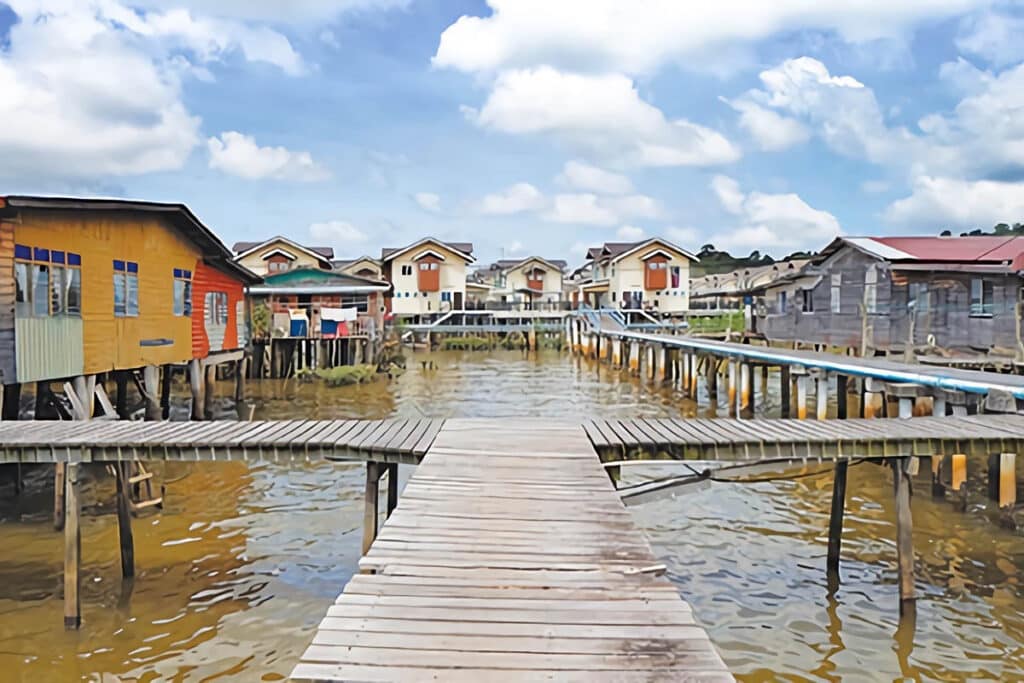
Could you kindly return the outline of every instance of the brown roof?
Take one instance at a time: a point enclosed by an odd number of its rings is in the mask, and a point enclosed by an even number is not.
[[[471,256],[473,251],[473,244],[470,242],[448,242],[430,237],[426,237],[403,247],[395,248],[382,248],[381,253],[381,259],[385,260],[395,253],[403,251],[411,247],[424,242],[431,241]]]
[[[561,259],[551,259],[535,256],[514,259],[500,259],[493,263],[483,267],[479,270],[504,270],[512,268],[529,260],[536,258],[547,262],[559,268],[564,271],[568,266],[567,260]]]

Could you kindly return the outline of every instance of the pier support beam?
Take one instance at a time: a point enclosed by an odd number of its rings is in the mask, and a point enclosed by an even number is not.
[[[614,368],[622,368],[622,340],[619,338],[614,338],[611,343],[612,353],[611,363]]]
[[[843,524],[844,519],[846,491],[848,468],[848,461],[844,459],[837,461],[835,468],[830,515],[827,560],[827,578],[831,591],[839,584],[839,570]]]
[[[81,624],[80,579],[81,538],[79,523],[80,504],[79,495],[79,464],[68,462],[65,466],[64,491],[64,624],[66,629],[78,629]]]
[[[364,509],[362,551],[363,557],[367,554],[377,535],[379,481],[383,471],[383,467],[381,463],[371,461],[366,463],[366,476],[364,498]]]
[[[729,359],[728,364],[728,417],[737,417],[737,373],[739,362],[735,359]]]
[[[629,371],[633,374],[639,374],[640,370],[640,343],[636,341],[629,341]]]
[[[1016,525],[1012,514],[1016,499],[1015,453],[994,453],[989,456],[988,475],[988,493],[990,499],[997,502],[999,507],[999,525],[1005,528],[1014,529]]]
[[[389,518],[391,514],[397,506],[398,502],[399,467],[397,463],[391,463],[387,465],[387,491],[386,514],[386,518]]]
[[[114,464],[117,491],[116,492],[116,506],[119,544],[122,574],[124,578],[134,577],[134,545],[130,509],[130,479],[132,468],[130,461],[121,461]]]
[[[893,460],[894,483],[896,506],[898,580],[899,586],[900,610],[901,614],[915,598],[914,571],[914,562],[912,538],[911,495],[910,471],[913,458],[905,457]]]
[[[966,486],[967,476],[967,459],[966,454],[953,454],[951,457],[951,486],[954,496],[954,508],[961,512],[965,512],[967,505],[967,490]]]
[[[203,420],[205,417],[205,393],[204,388],[205,380],[200,361],[199,359],[192,359],[188,364],[190,389],[192,398],[191,415],[191,420]],[[283,372],[277,375],[279,377],[283,376]]]
[[[743,418],[753,418],[753,402],[752,398],[753,388],[753,380],[754,366],[749,363],[741,363],[740,368],[740,404],[738,410],[739,416]]]
[[[826,420],[828,417],[828,401],[829,385],[827,373],[822,372],[816,378],[816,420]]]
[[[805,373],[801,373],[796,377],[797,393],[797,418],[803,420],[807,420],[807,399],[809,376]]]
[[[234,362],[234,377],[235,381],[234,396],[235,403],[241,403],[245,398],[245,385],[246,367],[249,361],[247,356],[246,356]]]
[[[159,384],[159,370],[157,366],[153,365],[148,365],[143,367],[143,378],[145,414],[145,420],[150,421],[156,421],[161,419],[161,410],[159,402],[160,391]]]
[[[690,362],[689,393],[690,397],[694,402],[698,402],[698,384],[700,361],[700,356],[695,352],[690,355]]]
[[[848,379],[846,375],[836,375],[836,384],[837,390],[836,394],[837,416],[838,419],[848,419]]]
[[[791,368],[787,365],[783,365],[779,367],[780,373],[780,388],[779,392],[780,400],[780,414],[781,418],[790,418],[792,411],[792,389]]]
[[[170,416],[170,396],[173,380],[174,366],[169,364],[165,364],[162,370],[160,402],[161,419],[167,420]]]
[[[217,368],[217,364],[211,364],[205,367],[204,396],[204,413],[207,419],[213,419],[213,411],[215,399],[214,389],[216,384]]]
[[[658,345],[654,352],[655,359],[654,378],[656,383],[663,383],[666,378],[666,363],[667,355],[665,345]]]
[[[714,356],[707,356],[706,371],[706,376],[705,381],[709,400],[712,406],[716,406],[718,398],[718,358]]]
[[[683,395],[691,398],[695,398],[690,395],[690,380],[691,374],[694,370],[691,363],[692,354],[685,350],[681,350],[681,388]]]

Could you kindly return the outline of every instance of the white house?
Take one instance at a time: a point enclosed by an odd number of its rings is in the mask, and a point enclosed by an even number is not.
[[[518,308],[533,309],[556,308],[563,299],[563,276],[567,266],[564,260],[543,258],[538,256],[531,256],[521,259],[504,259],[477,270],[474,274],[476,282],[487,286],[486,297],[488,302],[499,304],[508,304]]]
[[[381,262],[384,278],[392,284],[391,298],[387,300],[388,311],[397,316],[431,316],[451,310],[462,310],[465,304],[467,266],[475,261],[472,255],[473,245],[469,243],[447,242],[428,237],[401,248],[386,248],[382,250]]]
[[[694,254],[660,238],[653,238],[633,243],[607,243],[589,250],[584,271],[590,273],[578,283],[577,302],[597,307],[647,311],[651,313],[672,314],[683,312],[689,308],[689,280],[690,264],[699,260]]]
[[[302,245],[282,236],[276,236],[260,242],[239,242],[234,245],[235,261],[249,270],[261,276],[272,275],[290,270],[312,268],[326,270],[332,269],[331,259],[334,255],[332,247],[311,247]]]

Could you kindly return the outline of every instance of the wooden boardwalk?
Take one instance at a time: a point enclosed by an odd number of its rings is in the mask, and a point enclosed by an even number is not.
[[[298,459],[313,460],[326,459],[418,464],[445,424],[444,420],[420,419],[236,422],[182,422],[34,421],[0,422],[0,463],[102,462],[132,460],[178,460],[193,461],[239,460],[255,462]],[[917,417],[905,420],[891,419],[808,420],[664,419],[593,420],[582,423],[586,436],[603,456],[609,451],[633,458],[663,451],[674,457],[713,460],[749,460],[791,458],[900,457],[946,453],[987,454],[995,452],[1024,452],[1024,415],[981,415],[965,417]]]
[[[596,681],[733,681],[690,609],[670,583],[610,483],[584,430],[576,423],[505,420],[447,420],[359,568],[376,573],[356,575],[331,607],[292,676],[295,680]]]

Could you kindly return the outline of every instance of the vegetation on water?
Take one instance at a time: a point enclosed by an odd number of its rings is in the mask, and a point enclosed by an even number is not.
[[[732,312],[710,316],[692,316],[688,318],[689,330],[692,333],[723,333],[728,330],[737,331],[743,330],[745,325],[743,310],[738,310]]]
[[[330,368],[304,369],[296,373],[297,377],[304,380],[320,379],[330,386],[344,386],[358,384],[364,384],[374,381],[379,375],[377,366],[370,364],[362,364],[349,366],[338,366]]]
[[[447,337],[439,341],[438,348],[442,350],[469,350],[473,351],[488,350],[492,348],[515,349],[522,349],[528,346],[527,336],[521,332],[512,332],[499,339],[491,339],[484,337],[468,335]],[[565,347],[561,334],[549,335],[537,333],[537,344],[539,348],[552,349],[561,349]]]

